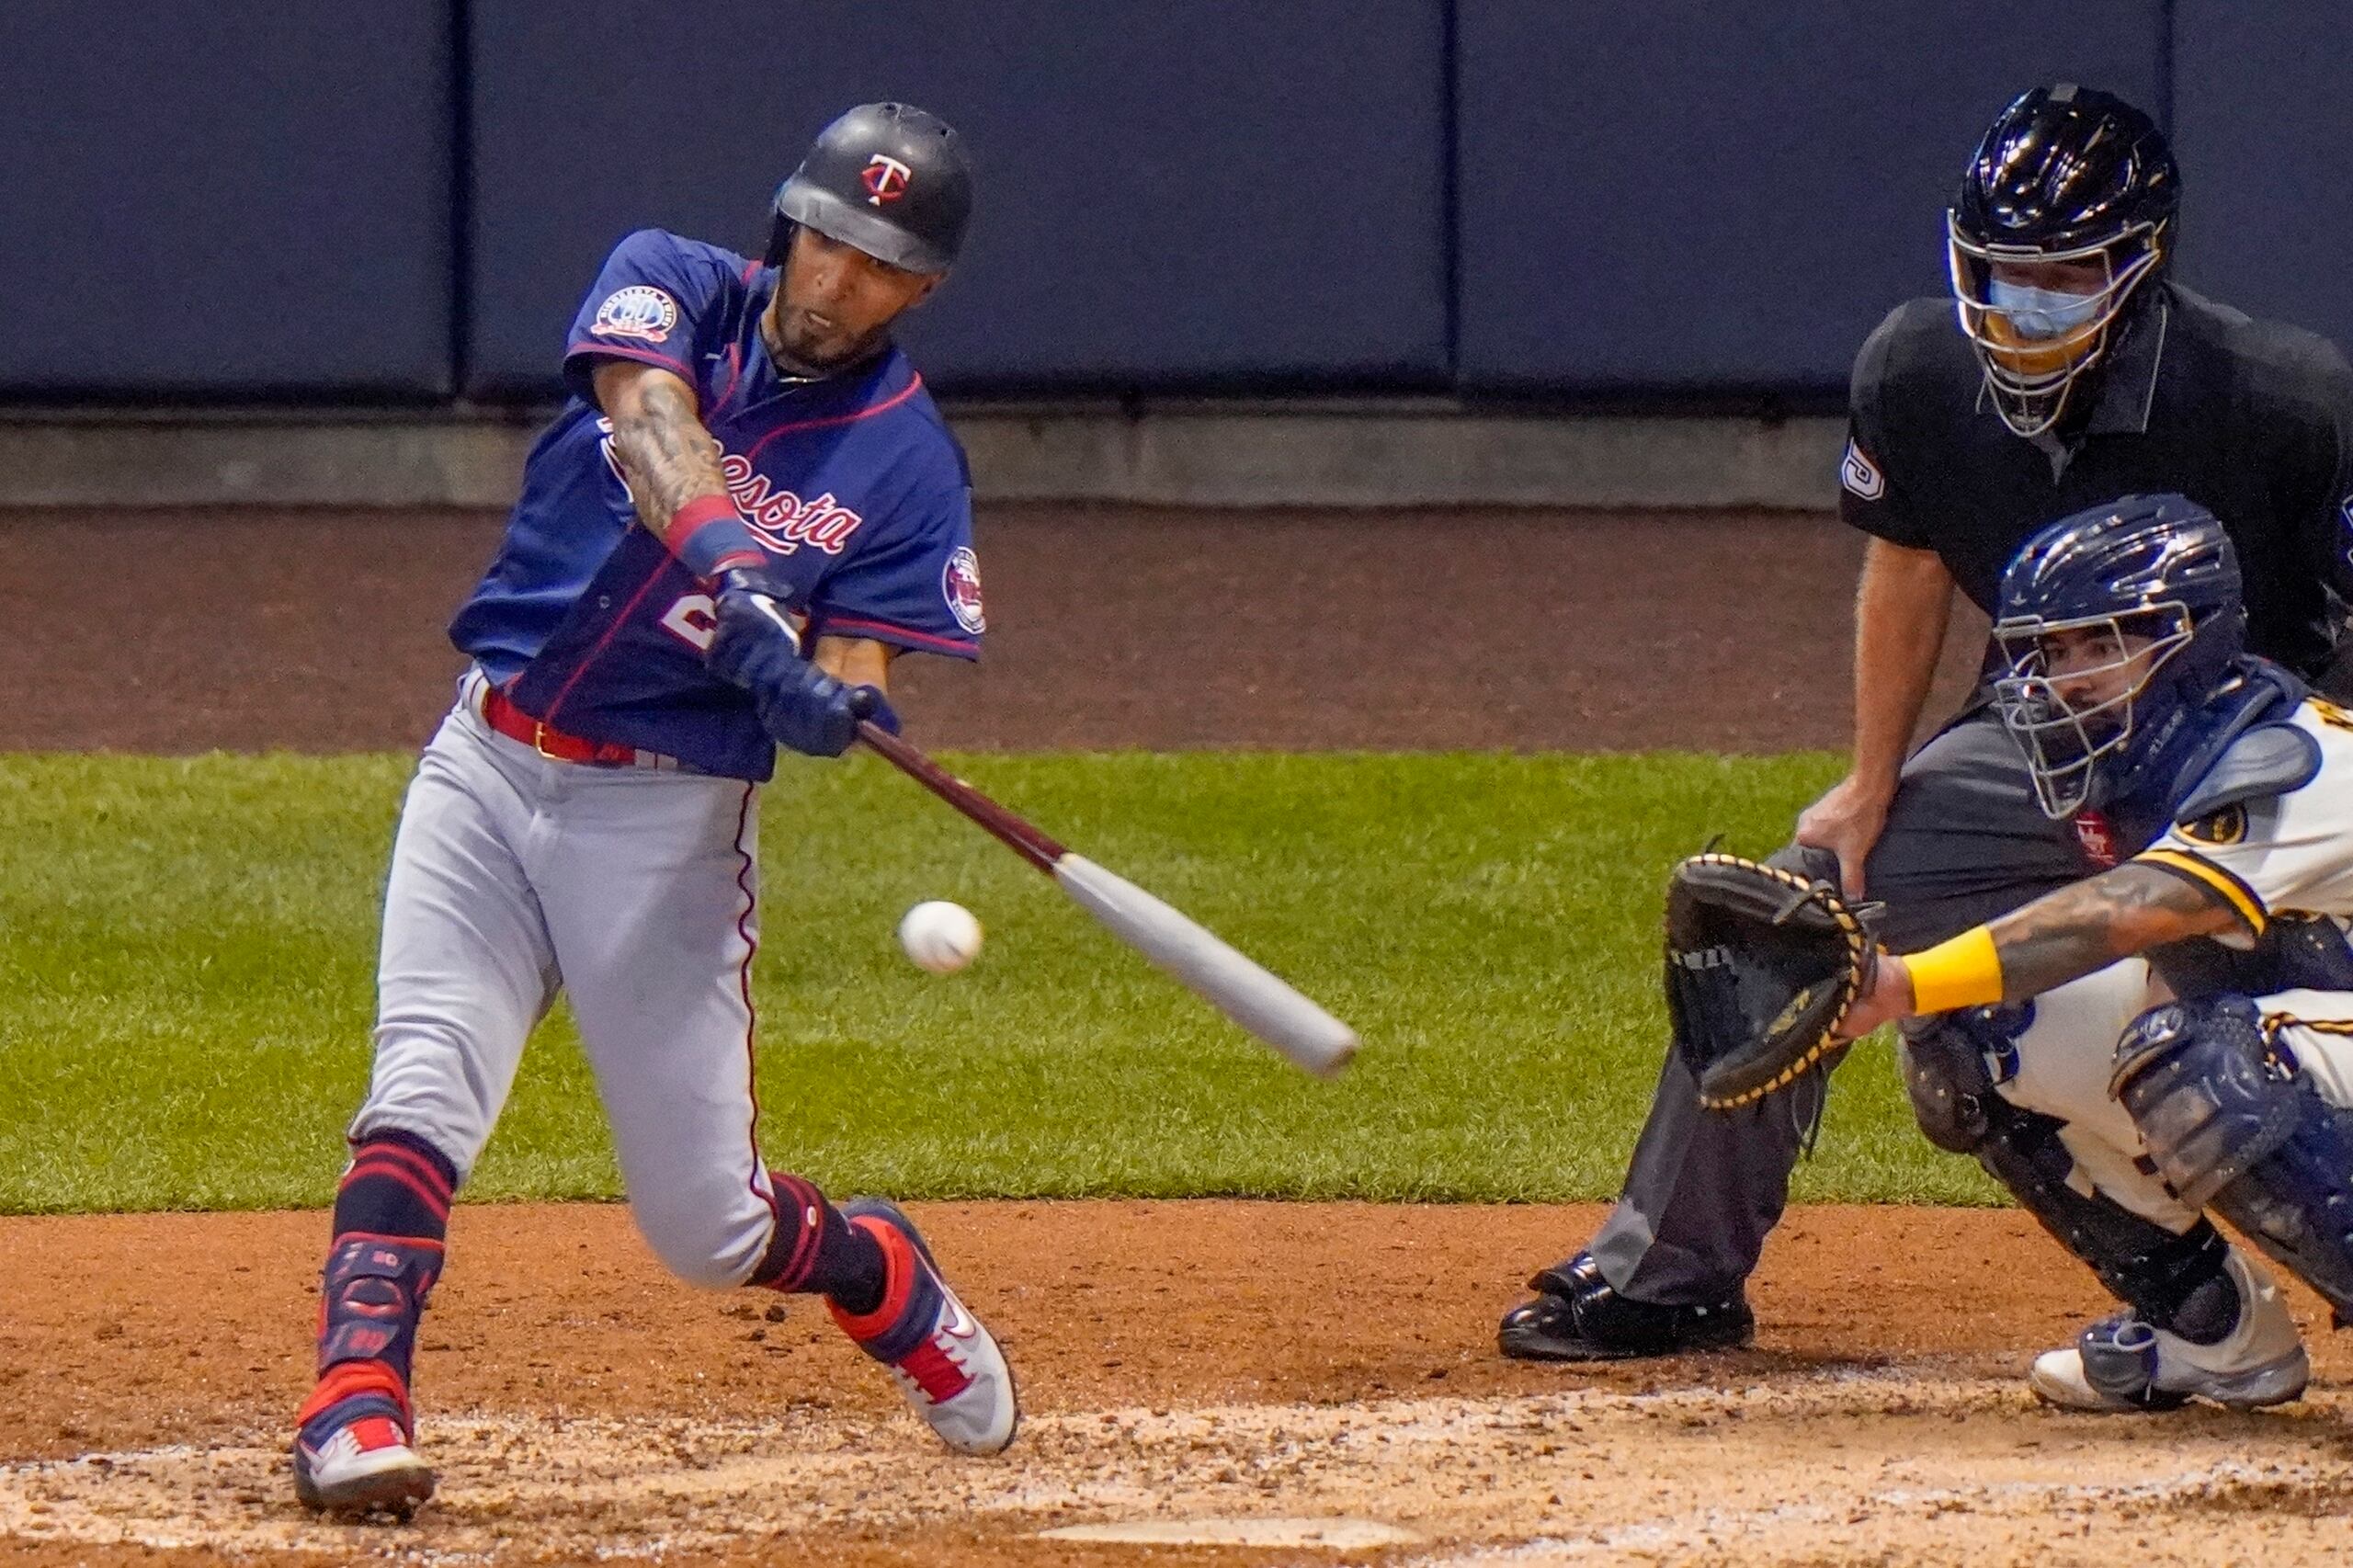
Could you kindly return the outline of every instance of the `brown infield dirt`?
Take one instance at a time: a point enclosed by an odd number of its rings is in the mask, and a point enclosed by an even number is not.
[[[1017,1446],[994,1461],[947,1456],[809,1301],[699,1295],[663,1278],[618,1207],[460,1207],[418,1367],[425,1443],[442,1492],[408,1525],[317,1523],[296,1507],[283,1472],[289,1414],[306,1388],[322,1214],[17,1218],[0,1230],[0,1558],[40,1564],[390,1560],[423,1562],[672,1562],[1031,1565],[1374,1562],[1438,1568],[1599,1562],[2081,1564],[2341,1562],[2353,1505],[2353,1361],[2311,1296],[2293,1297],[2316,1353],[2314,1390],[2280,1412],[2097,1418],[2039,1408],[2020,1381],[2026,1360],[2104,1308],[2088,1277],[2017,1213],[1820,1207],[1793,1213],[1755,1281],[1756,1349],[1611,1367],[1538,1367],[1502,1360],[1491,1335],[1523,1276],[1584,1239],[1598,1210],[1187,1202],[916,1205],[972,1307],[1001,1334],[1022,1377],[1028,1417]],[[1785,516],[1187,514],[1072,507],[984,511],[981,540],[995,627],[982,671],[911,660],[903,686],[913,733],[939,746],[1834,747],[1843,744],[1854,540],[1828,518]],[[427,733],[458,667],[439,631],[496,535],[493,516],[60,513],[0,516],[0,676],[11,694],[0,749],[405,748]],[[1042,1533],[1142,1524],[1235,1544],[1129,1544]]]

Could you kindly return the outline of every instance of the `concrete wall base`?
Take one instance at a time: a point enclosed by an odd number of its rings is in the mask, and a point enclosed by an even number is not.
[[[1097,501],[1228,507],[1455,506],[1820,509],[1834,504],[1843,422],[1834,419],[1547,415],[1408,408],[1168,407],[1131,412],[979,404],[948,410],[971,456],[977,495],[989,501]],[[239,414],[0,417],[0,506],[119,506],[235,505],[413,507],[502,507],[511,503],[536,426],[488,418]]]

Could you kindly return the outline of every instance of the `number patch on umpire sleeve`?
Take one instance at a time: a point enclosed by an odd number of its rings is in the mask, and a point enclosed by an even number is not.
[[[1867,501],[1875,501],[1884,496],[1885,483],[1882,473],[1851,437],[1846,447],[1840,468],[1842,487]]]

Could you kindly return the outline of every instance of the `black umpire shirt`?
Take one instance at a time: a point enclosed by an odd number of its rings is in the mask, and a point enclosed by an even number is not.
[[[1842,514],[1849,524],[1898,545],[1936,551],[1967,597],[1992,615],[2003,570],[2020,545],[2045,523],[2128,494],[2180,493],[2205,506],[2223,523],[2240,554],[2252,649],[2341,694],[2353,675],[2353,638],[2332,666],[2344,605],[2353,597],[2353,368],[2329,341],[2302,329],[2258,320],[2168,283],[2072,395],[2093,398],[2086,417],[2064,422],[2070,437],[2018,437],[2001,421],[1949,299],[1918,299],[1896,308],[1867,340],[1852,371],[1849,442],[1841,466]]]

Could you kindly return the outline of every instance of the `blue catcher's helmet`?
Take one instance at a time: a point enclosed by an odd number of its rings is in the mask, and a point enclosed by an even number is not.
[[[2231,676],[2245,649],[2245,623],[2240,572],[2229,537],[2211,511],[2178,494],[2127,497],[2062,518],[2031,537],[2005,571],[1994,634],[2006,668],[1994,683],[1998,714],[2027,756],[2041,808],[2052,818],[2138,801],[2151,790],[2170,788],[2188,749],[2204,731],[2200,713]]]

